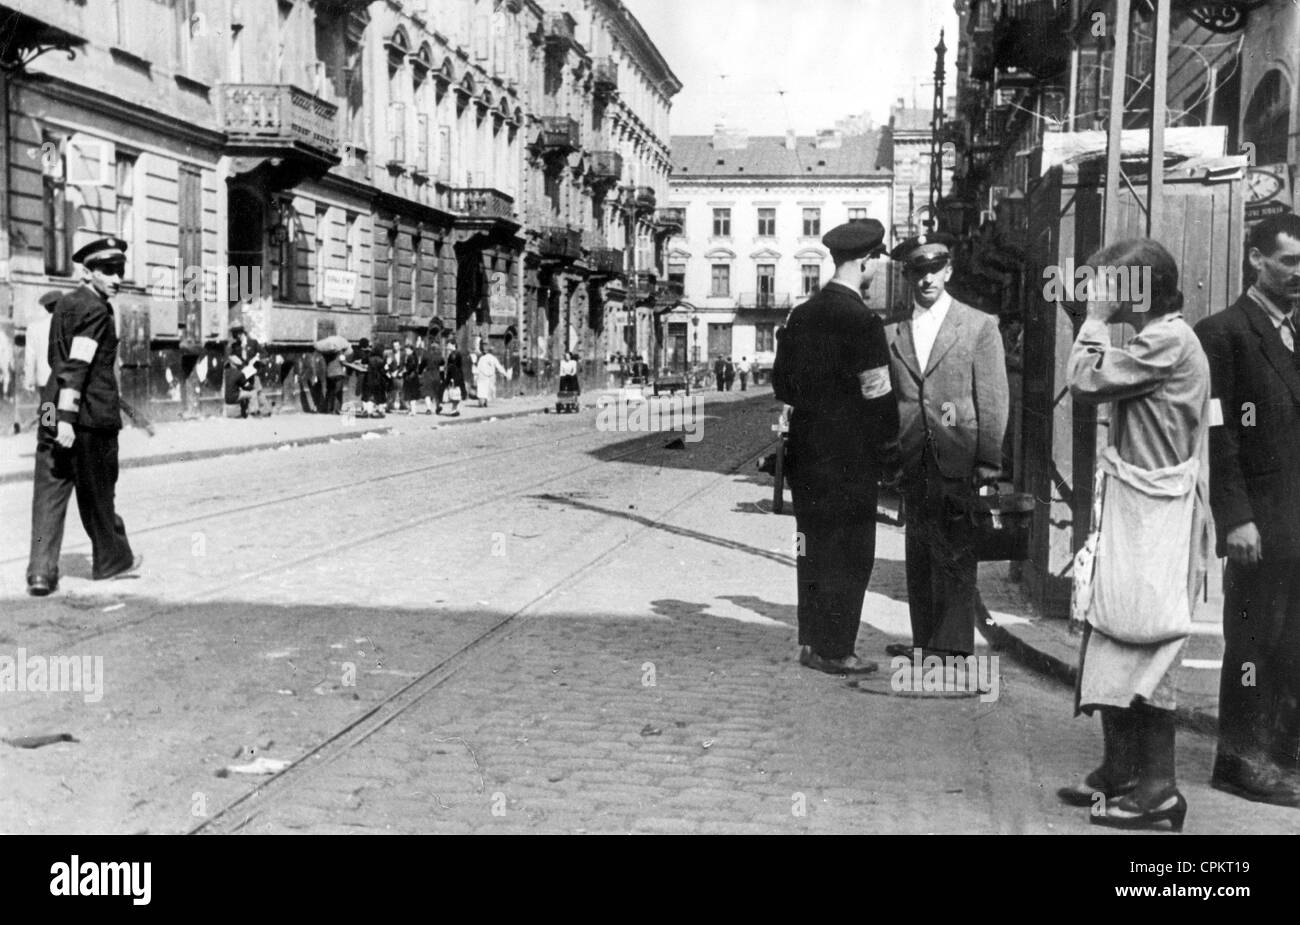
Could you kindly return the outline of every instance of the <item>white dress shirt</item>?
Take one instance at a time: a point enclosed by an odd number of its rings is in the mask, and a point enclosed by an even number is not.
[[[914,302],[912,321],[912,330],[916,353],[921,372],[926,370],[931,351],[941,326],[952,303],[952,297],[945,291],[930,308],[925,308]]]

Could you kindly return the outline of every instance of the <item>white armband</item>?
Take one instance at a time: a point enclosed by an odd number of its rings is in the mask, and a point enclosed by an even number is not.
[[[862,371],[859,375],[863,397],[869,400],[880,398],[891,393],[890,369],[888,365]]]

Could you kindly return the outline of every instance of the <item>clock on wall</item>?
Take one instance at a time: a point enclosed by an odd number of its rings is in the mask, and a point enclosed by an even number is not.
[[[1259,203],[1266,202],[1276,196],[1285,188],[1284,178],[1269,168],[1254,167],[1248,169],[1246,177],[1247,199],[1248,203]]]

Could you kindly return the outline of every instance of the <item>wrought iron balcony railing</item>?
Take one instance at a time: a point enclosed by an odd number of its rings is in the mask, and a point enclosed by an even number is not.
[[[623,167],[623,158],[621,152],[609,151],[596,151],[589,154],[589,175],[593,182],[617,182],[622,175]]]
[[[655,221],[656,225],[662,229],[679,235],[684,230],[685,218],[685,208],[675,207],[677,208],[666,208],[657,210]]]
[[[540,138],[540,144],[544,152],[553,153],[568,153],[579,150],[581,146],[580,127],[576,120],[567,116],[543,116],[542,121],[542,130]]]
[[[1042,78],[1058,75],[1068,67],[1071,47],[1069,36],[1069,6],[1060,4],[1053,0],[1022,0],[1008,6],[1002,18],[997,21],[994,31],[993,63],[995,67],[1024,69]]]
[[[740,294],[738,301],[738,307],[767,310],[788,310],[792,305],[792,296],[787,293],[761,291]]]
[[[575,260],[581,256],[582,248],[581,231],[563,226],[548,226],[543,228],[539,244],[539,250],[542,256],[556,259]]]
[[[649,186],[639,186],[635,188],[633,195],[633,205],[639,211],[653,212],[656,208],[657,200],[656,194],[654,188]]]
[[[600,274],[614,276],[625,276],[626,264],[626,253],[622,249],[607,247],[599,247],[592,249],[589,262],[593,270]]]
[[[617,92],[618,86],[618,63],[611,58],[598,58],[593,65],[593,83],[596,93],[607,97]]]

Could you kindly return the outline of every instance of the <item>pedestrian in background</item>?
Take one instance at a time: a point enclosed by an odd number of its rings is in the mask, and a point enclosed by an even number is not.
[[[387,412],[392,413],[400,410],[405,406],[402,397],[402,386],[405,363],[405,355],[401,341],[393,340],[391,349],[385,352],[385,372],[387,379]]]
[[[381,418],[385,416],[381,408],[387,405],[388,385],[386,369],[388,358],[385,354],[374,349],[367,358],[367,367],[362,379],[362,398],[363,410],[359,417],[372,418]]]
[[[1153,239],[1135,239],[1110,244],[1088,260],[1103,280],[1116,278],[1109,271],[1151,273],[1147,308],[1118,300],[1118,293],[1094,289],[1068,362],[1068,383],[1074,400],[1087,405],[1113,401],[1109,443],[1097,460],[1104,476],[1100,523],[1076,692],[1076,713],[1102,713],[1103,763],[1078,785],[1059,791],[1066,803],[1092,807],[1089,821],[1115,828],[1148,828],[1164,821],[1180,831],[1188,807],[1176,784],[1175,739],[1175,675],[1191,626],[1192,612],[1206,575],[1208,548],[1208,430],[1210,371],[1206,355],[1183,315],[1178,269],[1172,256]],[[1110,324],[1131,323],[1138,333],[1125,347],[1112,346]]]
[[[440,360],[436,345],[431,341],[428,346],[418,345],[417,350],[419,354],[419,398],[425,402],[425,414],[434,415],[441,405],[441,379]]]
[[[474,367],[476,391],[479,407],[488,407],[489,401],[496,398],[496,377],[499,375],[509,380],[510,374],[491,351],[484,350],[475,362]]]
[[[1199,322],[1195,329],[1208,355],[1216,410],[1210,435],[1211,469],[1210,487],[1219,556],[1228,558],[1223,578],[1225,650],[1221,675],[1218,746],[1210,785],[1252,801],[1300,807],[1300,576],[1300,341],[1296,333],[1300,303],[1300,216],[1284,214],[1261,221],[1250,233],[1246,253],[1257,280],[1232,306]]]
[[[465,382],[463,356],[454,341],[448,340],[448,346],[450,351],[446,356],[443,385],[443,400],[451,409],[447,416],[454,417],[461,416],[458,407],[460,402],[464,400]]]
[[[736,371],[740,381],[740,391],[743,392],[747,390],[747,384],[751,370],[750,364],[748,363],[747,358],[742,356],[741,360],[736,366]]]
[[[901,470],[889,478],[898,480],[904,496],[906,579],[913,644],[892,644],[885,649],[890,656],[912,657],[917,648],[926,654],[967,656],[974,652],[977,557],[971,507],[979,489],[994,484],[1001,465],[1001,449],[1008,418],[1009,391],[997,318],[954,300],[945,290],[952,273],[949,235],[931,234],[909,238],[896,247],[890,256],[903,263],[913,302],[908,318],[888,327],[893,380],[899,405]]]
[[[328,414],[340,414],[342,409],[344,394],[344,384],[346,380],[347,372],[344,353],[340,350],[329,354],[325,359],[325,404],[324,411]]]
[[[724,387],[726,391],[732,391],[736,373],[735,365],[730,357],[726,357],[724,363],[724,373],[723,377]]]
[[[834,280],[792,312],[778,343],[773,374],[775,397],[792,407],[788,440],[790,481],[797,530],[802,546],[796,559],[800,664],[831,674],[868,674],[878,665],[859,659],[855,651],[864,597],[874,565],[878,484],[898,432],[898,409],[891,391],[888,348],[882,322],[866,307],[859,292],[874,270],[870,258],[883,251],[884,227],[876,220],[840,225],[822,237],[835,265]]]
[[[92,579],[99,580],[134,575],[143,559],[132,552],[123,523],[115,508],[115,488],[119,473],[118,438],[122,422],[116,370],[118,342],[114,312],[110,299],[119,291],[125,270],[126,241],[111,236],[87,244],[72,256],[85,270],[83,284],[59,300],[51,320],[47,356],[51,372],[41,392],[42,406],[36,447],[33,486],[31,545],[26,577],[28,593],[42,597],[58,589],[59,563],[68,502],[75,491],[81,522],[92,543]]]
[[[565,357],[559,368],[559,391],[580,393],[580,383],[578,375],[579,367],[576,354],[570,351],[565,353]]]
[[[724,390],[725,380],[725,363],[720,355],[716,355],[713,370],[716,390],[720,392]]]
[[[402,400],[409,414],[413,416],[416,412],[416,405],[421,399],[420,384],[422,371],[421,366],[423,355],[423,349],[417,345],[407,349],[402,365]]]
[[[230,327],[231,337],[226,358],[225,397],[227,416],[247,418],[251,412],[253,416],[269,416],[270,410],[262,393],[260,347],[257,341],[249,336],[243,323],[237,322]]]

